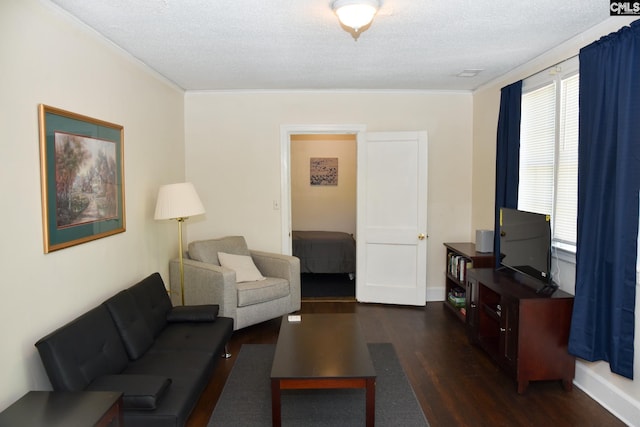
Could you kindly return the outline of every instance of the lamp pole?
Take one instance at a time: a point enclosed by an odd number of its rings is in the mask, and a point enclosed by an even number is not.
[[[182,226],[184,221],[189,218],[181,217],[177,218],[179,231],[179,263],[180,281],[181,297],[181,301],[183,306],[185,305],[184,286],[184,276],[183,253],[183,245]]]

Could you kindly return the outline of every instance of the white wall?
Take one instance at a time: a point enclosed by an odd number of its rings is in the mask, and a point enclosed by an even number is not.
[[[493,229],[494,208],[495,156],[497,124],[501,88],[516,81],[527,77],[578,54],[580,49],[603,36],[619,29],[636,18],[614,17],[571,40],[514,71],[474,92],[473,97],[474,123],[473,132],[473,204],[472,229],[481,228]],[[633,381],[611,373],[607,362],[592,363],[577,361],[575,383],[581,388],[630,425],[640,426],[640,380]],[[573,294],[575,287],[575,265],[562,259],[553,260],[561,288]],[[637,308],[636,315],[635,360],[634,364],[636,375],[640,372],[640,319]],[[638,289],[636,306],[640,308],[640,289]]]
[[[190,226],[191,238],[197,239],[230,234],[243,234],[252,248],[281,252],[281,211],[273,210],[273,200],[280,200],[281,170],[280,125],[365,125],[368,131],[406,131],[427,130],[429,135],[428,220],[429,239],[427,269],[428,300],[444,299],[444,241],[468,241],[471,237],[471,162],[472,102],[470,93],[373,92],[187,92],[185,99],[185,121],[187,177],[197,188],[207,211],[205,216],[192,222]]]
[[[292,135],[291,140],[291,222],[293,230],[309,230],[338,231],[348,233],[356,236],[356,173],[356,142],[355,135],[346,135]],[[338,180],[337,185],[310,185],[310,158],[338,158]]]
[[[0,379],[0,411],[29,390],[48,389],[50,385],[34,345],[38,339],[122,289],[156,270],[168,278],[168,258],[177,252],[176,225],[156,222],[152,219],[157,189],[161,183],[183,180],[184,176],[184,153],[183,92],[160,78],[83,26],[58,10],[36,0],[1,0],[0,5],[0,135],[0,156],[2,163],[0,170],[2,242],[0,248],[1,291],[0,306]],[[37,105],[42,103],[124,126],[124,161],[127,232],[44,255],[43,249]]]

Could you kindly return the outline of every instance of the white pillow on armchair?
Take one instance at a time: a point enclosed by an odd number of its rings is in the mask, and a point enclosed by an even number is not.
[[[230,254],[222,252],[218,252],[218,258],[221,266],[236,271],[236,283],[244,282],[264,280],[266,279],[260,272],[250,256]]]

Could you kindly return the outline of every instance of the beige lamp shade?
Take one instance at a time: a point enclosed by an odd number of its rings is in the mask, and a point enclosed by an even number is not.
[[[193,216],[203,214],[205,210],[201,201],[193,185],[190,182],[162,185],[158,193],[154,219],[158,220],[187,218]]]

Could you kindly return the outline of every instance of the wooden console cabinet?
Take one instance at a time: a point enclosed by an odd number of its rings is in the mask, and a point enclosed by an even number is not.
[[[466,322],[470,340],[486,351],[503,370],[516,380],[518,393],[524,393],[530,381],[543,380],[561,380],[566,390],[571,390],[575,371],[575,357],[570,355],[567,350],[570,325],[573,306],[573,296],[561,290],[556,290],[550,298],[536,294],[535,290],[541,286],[532,279],[515,272],[486,269],[468,269],[466,277],[466,290],[467,308]]]

